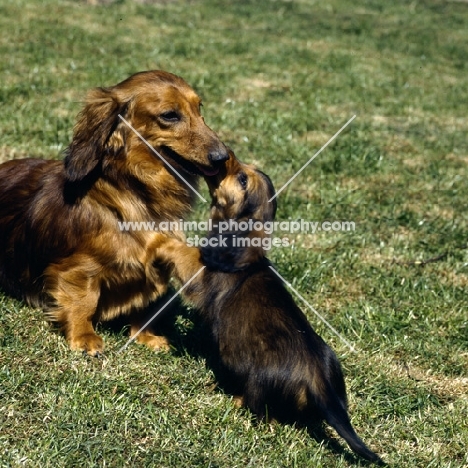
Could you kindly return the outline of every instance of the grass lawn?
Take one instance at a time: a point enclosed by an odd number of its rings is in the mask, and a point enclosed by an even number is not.
[[[357,349],[354,353],[308,309],[304,308],[315,328],[336,350],[345,372],[353,424],[363,439],[393,467],[456,468],[468,467],[468,234],[468,2],[461,0],[382,1],[249,0],[226,2],[211,0],[98,1],[3,0],[0,4],[0,161],[22,157],[61,158],[86,91],[93,87],[115,84],[138,70],[160,68],[182,75],[203,97],[205,120],[244,161],[258,163],[280,189],[353,115],[357,118],[279,195],[277,220],[353,221],[355,231],[287,234],[292,246],[272,249],[270,256],[279,272]],[[85,358],[69,350],[62,336],[46,323],[42,313],[0,293],[0,467],[282,467],[333,468],[367,466],[347,449],[314,440],[305,431],[292,426],[257,424],[248,411],[236,409],[230,397],[219,391],[202,354],[204,339],[194,312],[180,306],[174,310],[173,351],[157,354],[135,344],[119,355],[117,351],[127,340],[126,332],[101,327],[107,351],[104,359]],[[207,205],[198,205],[193,219],[207,219]],[[330,439],[343,442],[330,430]]]

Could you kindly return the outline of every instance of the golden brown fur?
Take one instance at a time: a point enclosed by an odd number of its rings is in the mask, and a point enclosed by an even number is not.
[[[224,387],[238,396],[236,400],[250,409],[261,418],[304,422],[307,426],[324,419],[344,438],[355,452],[376,463],[382,463],[379,457],[366,446],[353,429],[348,416],[345,385],[341,367],[334,352],[313,329],[279,278],[271,269],[270,264],[259,248],[229,246],[221,248],[193,248],[177,239],[170,239],[161,234],[159,239],[163,248],[157,251],[159,257],[173,267],[175,275],[185,284],[205,265],[205,269],[184,289],[186,298],[198,308],[209,327],[217,349],[219,364],[218,375],[223,381]],[[275,205],[267,202],[274,193],[271,183],[265,175],[252,167],[241,164],[232,157],[226,164],[227,173],[223,179],[215,178],[210,180],[213,201],[212,216],[214,220],[233,219],[240,221],[251,218],[265,222],[272,221],[275,213]],[[261,235],[258,231],[243,234],[250,237]],[[215,230],[210,236],[220,235]]]
[[[195,195],[184,182],[167,167],[119,117],[124,117],[191,185],[196,185],[198,176],[216,173],[228,157],[227,150],[213,131],[205,124],[200,112],[200,98],[182,78],[163,71],[139,72],[114,87],[91,90],[75,127],[73,138],[63,162],[30,159],[10,161],[0,165],[0,287],[33,305],[44,307],[49,317],[61,325],[72,348],[96,355],[103,351],[103,341],[94,331],[95,322],[112,319],[122,314],[132,314],[132,334],[138,329],[142,319],[135,313],[165,292],[168,278],[166,269],[155,263],[154,231],[120,231],[118,221],[144,221],[179,220],[189,212]],[[138,337],[153,348],[168,346],[166,340],[147,331]]]

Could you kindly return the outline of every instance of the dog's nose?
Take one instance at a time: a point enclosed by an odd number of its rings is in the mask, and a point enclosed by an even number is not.
[[[208,156],[210,162],[214,163],[218,163],[223,162],[229,159],[229,154],[226,149],[216,149],[218,150],[211,151]]]

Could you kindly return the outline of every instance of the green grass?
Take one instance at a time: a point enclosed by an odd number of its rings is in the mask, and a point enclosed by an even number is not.
[[[394,467],[454,468],[468,466],[468,318],[467,307],[468,265],[468,155],[466,105],[468,101],[468,4],[462,1],[422,0],[417,2],[280,0],[219,2],[213,0],[121,1],[92,5],[78,1],[4,0],[0,6],[0,103],[0,161],[28,155],[58,159],[69,142],[75,117],[87,89],[117,83],[135,71],[159,67],[182,75],[203,96],[205,120],[243,160],[256,163],[270,175],[278,189],[355,113],[357,119],[279,197],[278,220],[347,220],[356,222],[356,231],[290,236],[294,246],[270,252],[278,270],[358,349],[354,354],[306,308],[311,323],[336,350],[345,370],[353,422],[363,439]],[[366,466],[347,451],[338,452],[313,440],[305,431],[289,426],[257,425],[247,411],[235,409],[230,397],[215,389],[213,375],[200,353],[204,340],[191,311],[178,310],[173,352],[156,354],[134,344],[122,355],[116,352],[127,340],[125,333],[102,329],[108,351],[104,360],[85,358],[69,350],[62,336],[45,323],[42,313],[0,294],[0,467],[59,467],[328,467]],[[204,220],[209,214],[201,204],[193,216]]]

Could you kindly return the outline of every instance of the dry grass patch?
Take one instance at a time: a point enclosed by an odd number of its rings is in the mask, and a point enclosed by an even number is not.
[[[298,50],[309,50],[316,53],[328,54],[329,53],[336,49],[336,41],[328,41],[321,39],[317,40],[308,40],[303,44],[298,46]]]
[[[435,374],[431,369],[424,369],[414,364],[403,362],[399,362],[380,356],[374,356],[380,366],[386,369],[386,373],[393,379],[401,381],[410,380],[425,387],[432,393],[437,395],[443,402],[451,399],[459,399],[468,402],[468,377],[449,377]],[[468,352],[465,357],[468,359]]]
[[[468,275],[463,273],[452,271],[454,270],[447,270],[443,269],[445,270],[440,271],[440,280],[445,284],[450,285],[461,288],[468,288]]]
[[[339,105],[328,105],[324,107],[324,113],[328,114],[331,116],[343,121],[342,124],[346,123],[346,121],[350,119],[355,113],[355,109],[351,103],[344,102]],[[340,126],[337,126],[336,130],[339,130]]]
[[[446,158],[447,160],[452,161],[459,163],[467,164],[468,166],[468,155],[464,154],[456,154],[452,152],[446,156]]]
[[[0,164],[9,160],[18,159],[20,159],[28,157],[28,154],[25,153],[15,148],[7,146],[1,146],[0,149]]]
[[[300,135],[299,141],[305,141],[309,144],[315,145],[318,149],[324,145],[334,135],[327,132],[320,131],[308,131]]]
[[[260,75],[248,77],[243,77],[238,80],[239,84],[236,88],[237,90],[236,95],[232,98],[233,102],[238,101],[242,102],[255,100],[256,101],[262,101],[265,99],[265,95],[268,90],[278,90],[284,92],[291,88],[291,84],[282,76],[273,74],[267,78],[264,75],[260,74]]]

